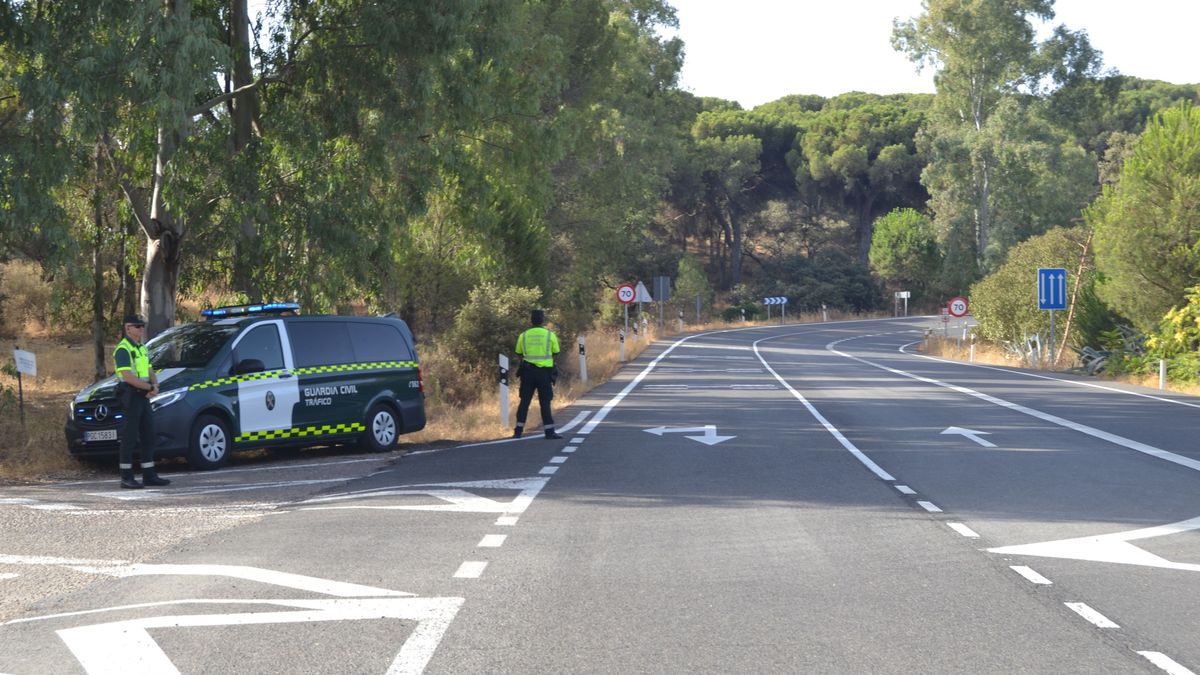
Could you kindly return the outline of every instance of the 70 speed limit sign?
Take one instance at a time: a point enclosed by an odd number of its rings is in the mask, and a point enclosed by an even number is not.
[[[636,296],[636,288],[631,284],[622,284],[617,289],[616,293],[618,301],[627,305],[633,302]]]
[[[947,302],[947,307],[951,315],[959,318],[964,317],[968,313],[969,305],[968,301],[965,297],[957,296]]]

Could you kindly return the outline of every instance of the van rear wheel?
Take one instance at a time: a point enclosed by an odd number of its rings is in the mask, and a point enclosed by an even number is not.
[[[220,417],[213,415],[202,415],[197,420],[191,432],[188,459],[190,465],[200,470],[214,470],[225,464],[232,448],[232,437],[230,433],[228,424]]]
[[[399,421],[393,408],[384,404],[377,404],[371,408],[366,419],[366,429],[361,438],[360,445],[369,451],[376,452],[389,452],[396,446],[399,432]]]

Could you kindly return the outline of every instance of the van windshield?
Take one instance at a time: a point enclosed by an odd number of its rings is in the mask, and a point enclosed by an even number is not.
[[[206,323],[191,323],[170,328],[146,343],[149,359],[154,369],[160,371],[169,368],[197,368],[206,366],[212,358],[238,330],[237,326]]]

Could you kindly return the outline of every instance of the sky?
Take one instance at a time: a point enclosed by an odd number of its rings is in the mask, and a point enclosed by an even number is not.
[[[672,0],[680,22],[679,36],[685,43],[685,60],[680,87],[697,95],[735,100],[748,109],[790,94],[816,94],[828,97],[853,90],[877,93],[933,93],[932,70],[918,71],[906,56],[892,49],[890,40],[893,19],[907,20],[921,13],[921,0]],[[1063,24],[1073,30],[1085,29],[1094,48],[1102,51],[1105,69],[1114,68],[1123,74],[1176,83],[1200,83],[1200,52],[1197,48],[1196,30],[1200,23],[1200,0],[1056,0],[1054,25]]]

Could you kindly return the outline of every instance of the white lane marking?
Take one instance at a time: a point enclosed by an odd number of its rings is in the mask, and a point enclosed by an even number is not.
[[[558,471],[558,467],[552,466],[544,466],[539,472],[539,474],[546,475],[553,475]]]
[[[501,516],[495,521],[495,525],[500,526],[515,526],[519,520],[519,516]]]
[[[489,563],[482,561],[464,561],[453,575],[454,578],[479,578]]]
[[[334,483],[344,483],[350,481],[351,477],[329,479],[315,479],[288,481],[280,481],[228,486],[220,486],[206,487],[202,486],[164,490],[152,490],[122,491],[87,493],[92,496],[105,497],[125,501],[133,501],[223,493],[244,491],[263,490]]]
[[[771,384],[734,384],[729,386],[730,389],[737,390],[779,390],[778,386]]]
[[[1177,534],[1200,529],[1200,516],[1189,520],[1148,528],[1102,535],[987,549],[993,553],[1036,556],[1145,566],[1158,568],[1191,571],[1200,571],[1200,564],[1173,562],[1133,545],[1130,541]]]
[[[941,431],[941,435],[961,435],[981,446],[991,448],[997,447],[995,444],[978,436],[991,434],[987,432],[953,426]]]
[[[685,390],[689,389],[689,385],[677,384],[650,384],[643,387],[648,390]]]
[[[538,477],[524,478],[409,485],[371,489],[324,496],[299,502],[298,506],[303,510],[344,509],[411,510],[420,511],[440,511],[469,513],[523,513],[550,479]],[[360,504],[320,506],[327,503],[395,496],[412,496],[423,495],[439,500],[444,503],[433,504],[376,506]],[[467,489],[491,489],[520,490],[519,494],[510,502],[501,502],[472,493]]]
[[[907,348],[920,343],[922,341],[915,341],[899,346],[898,351],[907,355],[939,362],[962,366],[992,370],[1009,374],[1053,381],[1076,386],[1086,387],[1150,399],[1162,402],[1196,408],[1200,408],[1200,404],[1193,403],[1112,387],[1087,382],[1064,379],[1006,368],[950,360],[907,351]]]
[[[477,545],[477,547],[497,548],[503,545],[508,535],[498,534],[488,534],[490,535],[485,535]]]
[[[1039,585],[1052,585],[1051,581],[1028,566],[1021,566],[1010,566],[1011,569],[1032,583]]]
[[[952,522],[947,525],[965,538],[979,538],[980,535],[964,524],[956,522]]]
[[[1200,461],[1189,458],[1092,427],[1020,405],[965,387],[948,383],[892,368],[834,349],[835,345],[856,338],[847,338],[827,344],[826,349],[840,356],[907,378],[945,388],[1066,428],[1139,452],[1195,470],[1200,472]]]
[[[764,371],[758,368],[746,369],[713,369],[683,368],[666,367],[658,369],[660,373],[676,374],[683,373],[761,373]],[[649,387],[654,385],[646,385]]]
[[[48,503],[44,504],[38,504],[28,505],[28,508],[37,510],[52,511],[74,511],[83,510],[83,507],[67,503]]]
[[[917,503],[928,512],[935,513],[942,512],[942,509],[932,503],[928,501],[918,501]]]
[[[1170,675],[1196,675],[1193,671],[1183,666],[1161,652],[1149,651],[1138,651],[1137,653],[1147,659],[1153,664]]]
[[[569,454],[576,452],[578,446],[565,446],[560,452]]]
[[[585,439],[582,437],[573,437],[569,442],[569,443],[578,445],[582,443]]]
[[[910,487],[905,485],[898,484],[894,486],[896,490],[906,495],[917,495],[916,491]]]
[[[796,398],[806,407],[811,415],[849,452],[881,480],[888,481],[895,481],[894,477],[868,457],[837,429],[799,392],[794,388],[770,366],[760,352],[758,346],[763,341],[786,336],[775,336],[756,341],[752,345],[753,350],[767,370]]]
[[[552,464],[561,464],[567,461],[570,458],[563,456],[557,456],[550,458],[549,462]]]
[[[131,565],[117,566],[73,565],[69,567],[78,571],[120,578],[142,576],[213,576],[239,579],[340,597],[412,596],[413,594],[369,586],[329,580],[321,578],[247,566],[203,564],[151,564],[137,563]]]
[[[420,622],[404,643],[388,669],[388,674],[415,674],[423,671],[464,600],[460,598],[370,598],[289,600],[269,599],[245,600],[193,600],[190,604],[243,604],[276,605],[300,611],[253,612],[237,614],[206,614],[153,617],[59,630],[58,634],[88,673],[136,675],[154,673],[175,673],[179,671],[150,635],[149,631],[167,628],[319,622],[324,621],[353,621],[383,618],[399,619]]]
[[[0,498],[0,505],[25,505],[38,503],[36,500],[27,498]]]
[[[694,339],[728,333],[774,329],[778,326],[756,326],[754,327],[717,330],[685,336],[670,345],[656,357],[617,394],[605,404],[578,433],[582,435],[588,435],[606,418],[609,413],[653,371],[664,358],[668,358],[671,352],[678,348],[718,349],[732,351],[745,351],[750,349],[744,346],[735,346],[696,344],[684,344]],[[906,320],[911,320],[910,316],[902,319],[867,319],[835,322],[839,325],[845,325],[868,322]],[[830,323],[812,324],[813,330],[828,330]]]
[[[520,438],[507,438],[482,442],[459,445],[445,448],[417,451],[406,453],[408,455],[419,455],[436,453],[456,449],[487,446],[499,444],[504,444],[518,442],[522,442],[543,437],[533,433],[529,433]],[[569,422],[565,425],[556,429],[560,433],[567,433],[576,426],[592,412],[586,410],[580,412]]]
[[[1119,628],[1119,625],[1109,619],[1085,603],[1077,602],[1069,602],[1064,604],[1073,611],[1094,625],[1100,628]]]
[[[4,580],[16,578],[20,575],[16,573],[0,573],[0,580]]]
[[[722,356],[700,355],[673,355],[669,358],[676,359],[682,359],[731,360],[754,360],[754,357],[748,356]],[[687,347],[695,348],[697,345],[687,345]],[[726,349],[736,349],[734,348],[723,348]]]

